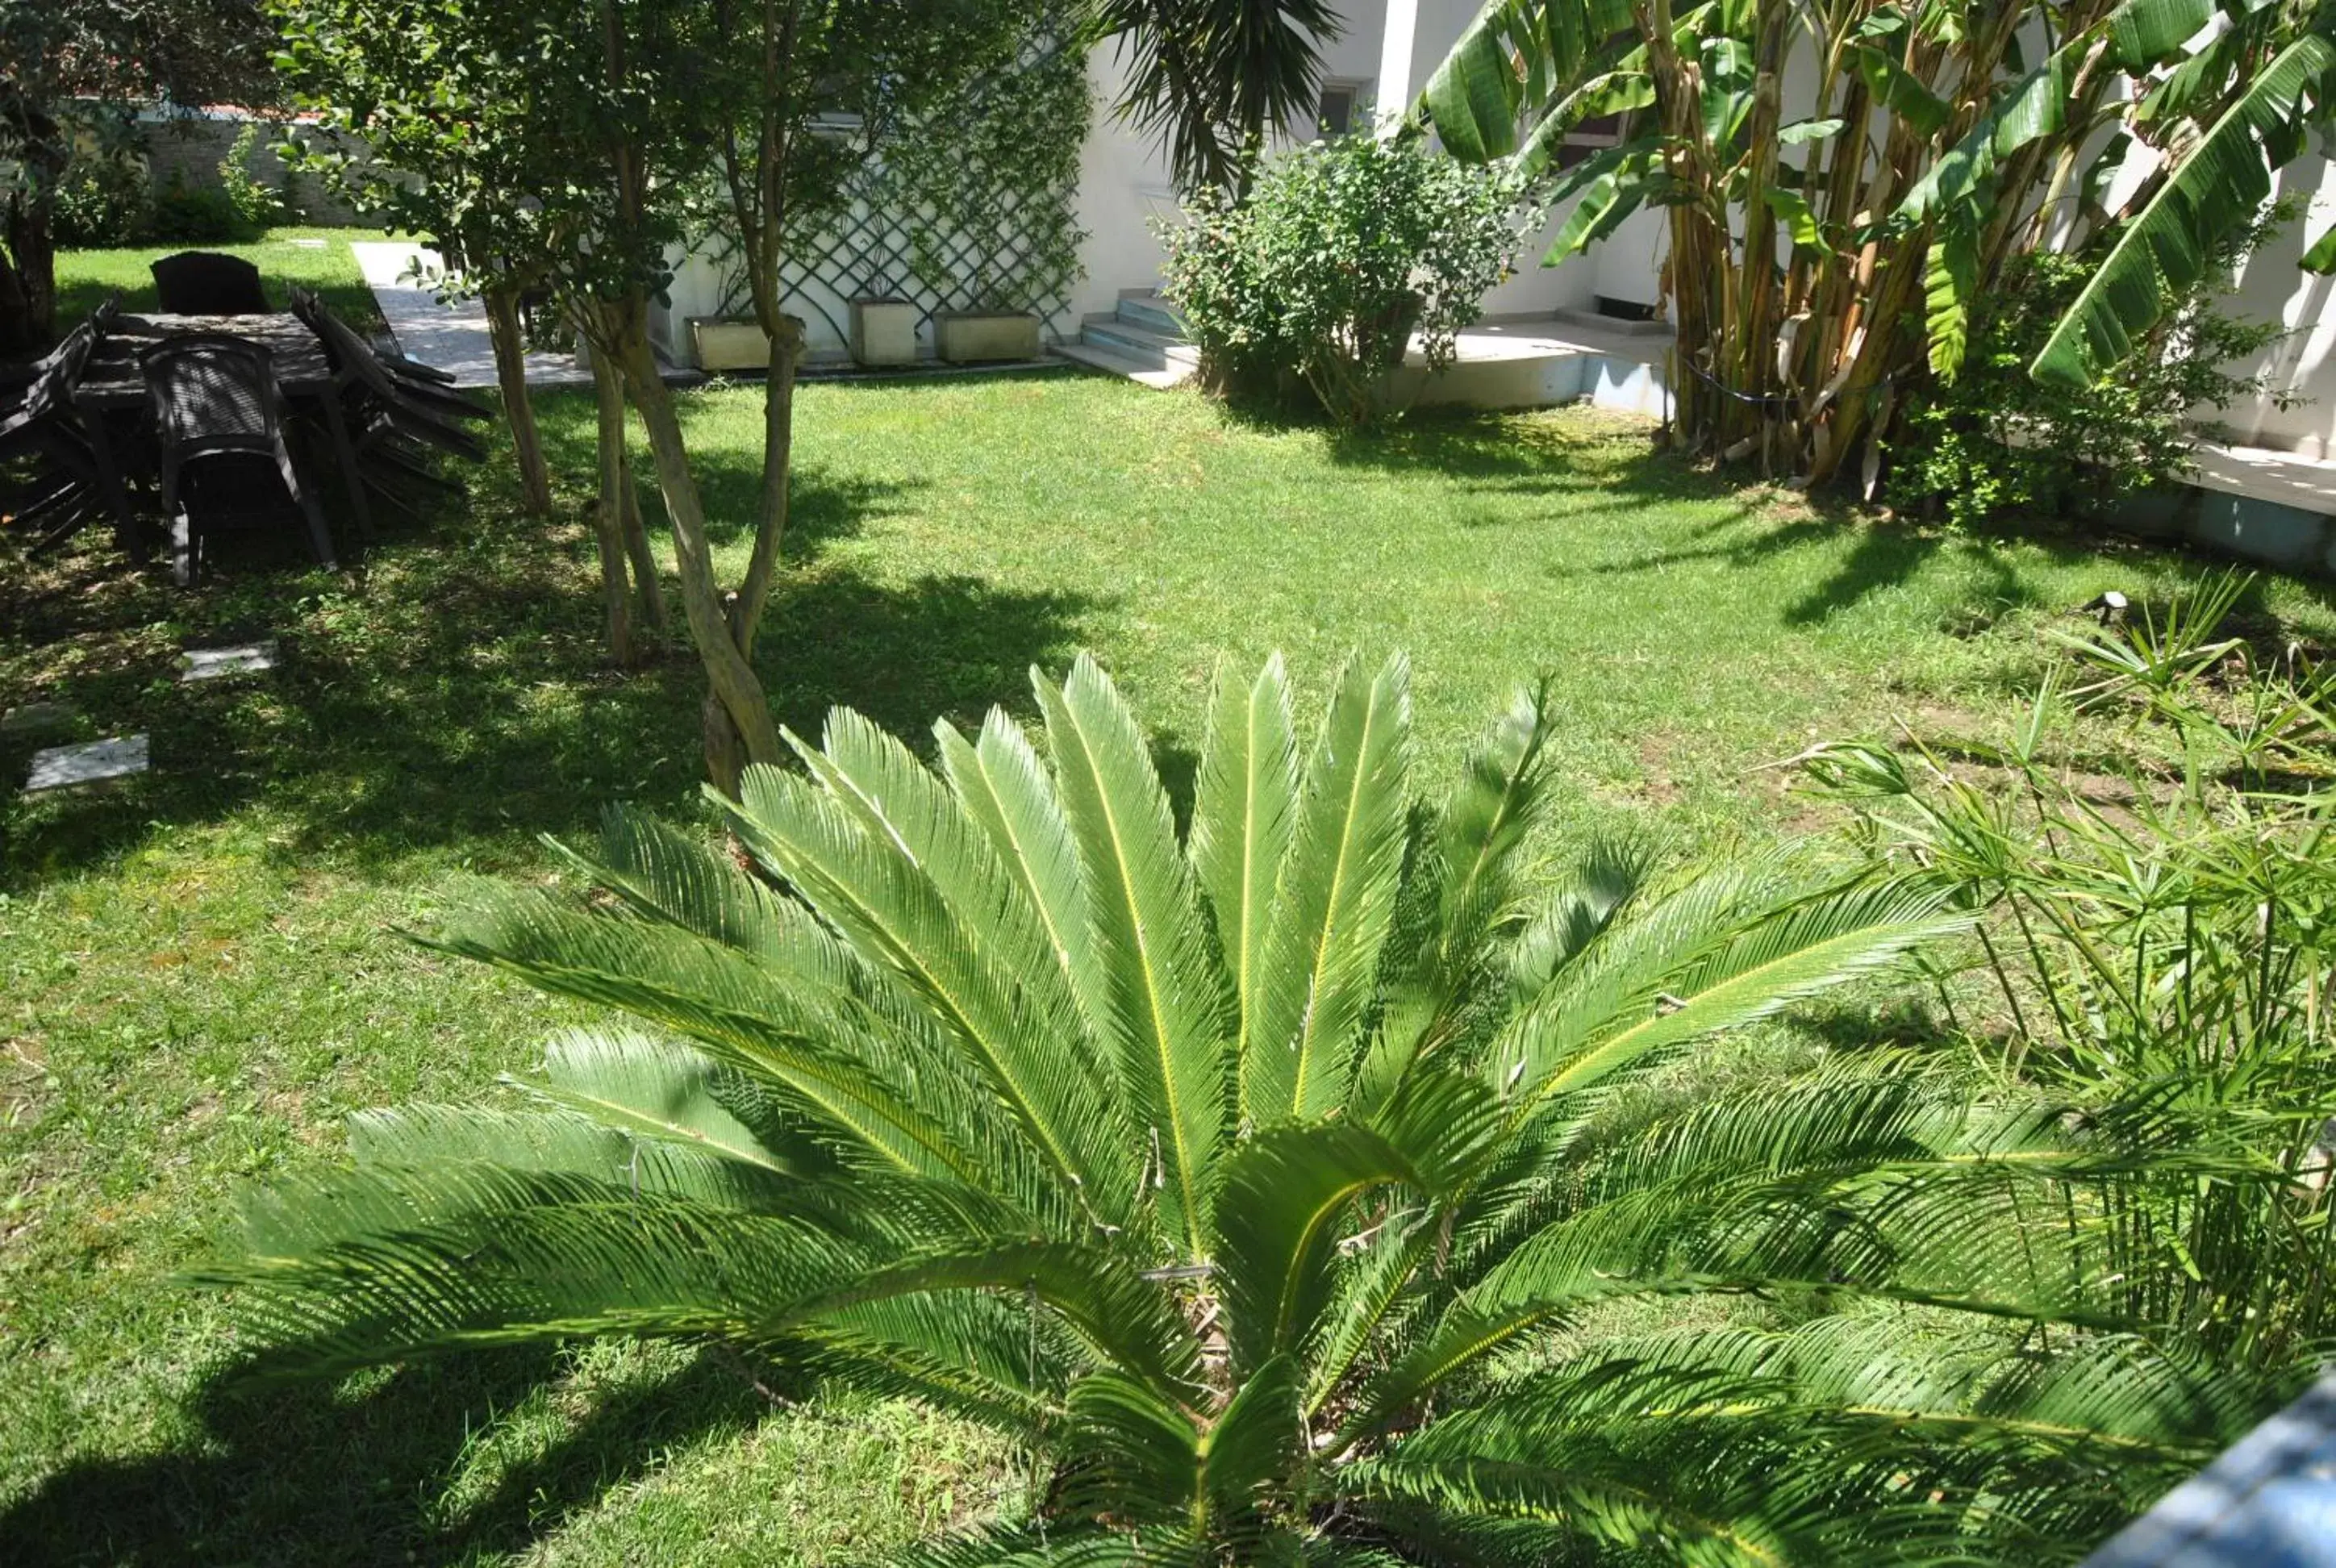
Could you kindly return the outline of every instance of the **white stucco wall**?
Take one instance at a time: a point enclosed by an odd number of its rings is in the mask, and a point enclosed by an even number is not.
[[[2305,248],[2336,223],[2336,168],[2325,157],[2308,155],[2278,175],[2277,190],[2295,202],[2300,209],[2250,258],[2240,272],[2238,291],[2224,308],[2248,319],[2280,323],[2288,332],[2252,363],[2232,368],[2240,373],[2265,372],[2272,390],[2298,394],[2309,400],[2282,412],[2270,394],[2237,404],[2219,414],[2201,411],[2227,428],[2238,444],[2289,449],[2312,458],[2336,458],[2336,278],[2305,274],[2298,264]]]

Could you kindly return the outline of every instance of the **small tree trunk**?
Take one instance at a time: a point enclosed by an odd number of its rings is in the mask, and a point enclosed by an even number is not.
[[[484,296],[501,394],[512,434],[521,482],[524,510],[530,515],[546,516],[552,509],[550,481],[525,380],[524,345],[516,286],[507,284],[488,288]]]
[[[11,197],[0,224],[0,241],[4,241],[6,256],[0,259],[0,356],[23,356],[44,351],[55,338],[54,252],[48,191],[54,181],[43,181],[41,192]]]
[[[792,401],[803,344],[802,334],[793,321],[782,316],[780,332],[768,335],[772,359],[766,385],[764,468],[754,549],[735,610],[740,647],[750,654],[774,581],[791,509]]]
[[[631,624],[631,592],[627,579],[625,511],[628,497],[625,452],[626,426],[623,388],[619,372],[601,355],[592,356],[598,417],[599,492],[594,515],[601,573],[607,645],[611,661],[621,667],[629,667],[635,660]]]
[[[753,763],[777,764],[783,755],[766,697],[739,641],[735,596],[723,597],[715,583],[701,502],[689,465],[676,411],[647,339],[645,309],[634,304],[615,337],[628,389],[644,424],[673,533],[686,624],[706,672],[710,690],[705,707],[706,755],[710,779],[724,794],[735,796],[743,767]]]
[[[620,450],[618,455],[621,483],[622,523],[626,548],[631,561],[638,613],[643,626],[661,633],[668,626],[656,559],[640,514],[637,485],[628,453]]]

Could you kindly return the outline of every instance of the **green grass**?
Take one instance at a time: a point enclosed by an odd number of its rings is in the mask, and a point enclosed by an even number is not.
[[[477,1359],[318,1388],[238,1388],[211,1377],[229,1356],[216,1304],[175,1284],[238,1182],[334,1154],[346,1112],[389,1098],[481,1094],[575,1013],[409,944],[475,877],[550,878],[538,833],[583,834],[609,798],[695,813],[698,677],[685,652],[628,677],[600,667],[585,494],[591,410],[573,396],[544,401],[563,511],[551,524],[518,519],[501,467],[465,511],[399,531],[352,576],[316,573],[293,547],[233,554],[193,593],[92,551],[34,570],[10,560],[0,589],[0,706],[44,696],[73,704],[81,734],[149,731],[156,770],[141,782],[0,809],[0,1534],[11,1563],[819,1563],[871,1558],[934,1525],[984,1515],[1017,1487],[1013,1457],[964,1427],[899,1406],[836,1403],[710,1352],[603,1347]],[[1930,533],[1820,514],[1788,493],[1738,490],[1649,453],[1643,431],[1579,413],[1434,419],[1379,438],[1244,425],[1200,401],[1080,375],[809,386],[799,400],[800,522],[762,647],[762,672],[783,719],[801,729],[842,701],[919,736],[937,714],[971,721],[994,701],[1029,713],[1025,671],[1094,648],[1154,725],[1183,790],[1212,666],[1282,648],[1313,695],[1348,648],[1411,652],[1423,753],[1440,768],[1512,684],[1546,672],[1560,712],[1561,826],[1627,824],[1706,847],[1815,821],[1767,765],[1827,734],[2002,726],[2056,619],[2106,587],[2159,595],[2202,569],[2183,558]],[[728,573],[741,564],[761,433],[759,391],[715,389],[685,398]],[[256,631],[283,638],[287,663],[271,676],[183,690],[170,677],[180,644]],[[2249,615],[2326,641],[2336,618],[2323,590],[2278,583],[2256,593]],[[33,742],[0,736],[0,771],[20,777]]]
[[[370,231],[287,227],[268,229],[259,241],[245,244],[138,247],[73,252],[59,258],[58,316],[61,330],[95,309],[111,291],[122,291],[124,309],[135,313],[159,308],[149,265],[158,258],[186,249],[213,250],[244,258],[257,265],[272,306],[288,309],[290,287],[300,285],[316,291],[327,306],[362,331],[371,332],[379,326],[378,310],[348,248],[348,240],[383,238]],[[321,247],[298,241],[322,241]]]

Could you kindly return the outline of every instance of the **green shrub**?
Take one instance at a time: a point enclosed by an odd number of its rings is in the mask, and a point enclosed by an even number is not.
[[[1971,345],[1961,373],[1951,382],[1934,380],[1920,391],[1893,443],[1886,493],[1893,505],[1964,525],[2000,514],[2100,518],[2117,497],[2176,482],[2191,470],[2191,411],[2204,405],[2219,409],[2264,390],[2262,379],[2230,376],[2222,366],[2258,353],[2281,329],[2234,319],[2217,308],[2229,293],[2233,270],[2255,236],[2228,249],[2128,357],[2084,392],[2036,382],[2027,368],[2097,267],[2112,233],[2081,257],[2035,251],[2007,263],[2000,288],[1974,309]]]
[[[221,189],[189,185],[181,170],[173,170],[167,184],[153,199],[148,238],[158,244],[197,245],[246,242],[258,238],[260,227],[248,219],[229,193]]]
[[[124,246],[140,242],[146,231],[151,198],[151,178],[141,161],[105,151],[74,156],[59,184],[54,200],[53,231],[56,244],[63,248],[88,248]]]
[[[1360,133],[1298,147],[1262,168],[1246,197],[1209,190],[1193,196],[1187,224],[1164,229],[1167,288],[1200,348],[1211,380],[1231,388],[1260,387],[1292,375],[1303,382],[1335,421],[1364,424],[1390,408],[1389,383],[1416,332],[1431,369],[1450,364],[1458,331],[1476,319],[1484,294],[1508,276],[1516,246],[1538,219],[1523,209],[1522,181],[1507,170],[1466,166],[1436,153],[1417,136],[1382,140]]]
[[[247,122],[219,167],[220,188],[243,223],[254,232],[285,220],[286,204],[280,193],[264,184],[251,172],[250,162],[260,143],[260,122]]]

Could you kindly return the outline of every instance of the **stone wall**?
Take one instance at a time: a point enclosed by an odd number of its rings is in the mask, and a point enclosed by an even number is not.
[[[169,189],[174,179],[189,189],[219,188],[221,182],[219,170],[248,122],[227,119],[184,117],[142,121],[139,126],[156,191]],[[360,221],[359,215],[325,190],[315,179],[289,172],[273,149],[280,135],[280,127],[264,122],[248,166],[258,181],[284,194],[301,222],[325,226],[348,225]]]

